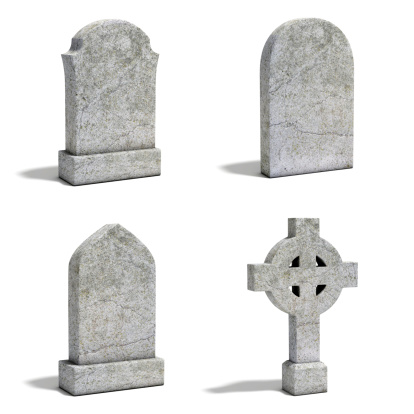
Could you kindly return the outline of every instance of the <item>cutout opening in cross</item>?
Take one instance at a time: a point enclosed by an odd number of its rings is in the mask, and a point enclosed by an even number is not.
[[[316,295],[319,295],[326,287],[326,285],[317,285],[316,290]]]
[[[289,266],[290,268],[293,267],[300,267],[300,258],[299,256],[295,258],[294,258],[290,264]]]
[[[291,286],[290,289],[293,294],[298,297],[300,297],[300,286]]]

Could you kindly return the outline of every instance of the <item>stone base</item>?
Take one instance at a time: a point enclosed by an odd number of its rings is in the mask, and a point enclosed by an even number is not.
[[[73,185],[80,185],[112,181],[161,175],[161,152],[158,148],[127,151],[99,154],[76,156],[71,154],[66,151],[59,151],[59,177]]]
[[[288,360],[282,364],[282,389],[295,396],[302,395],[327,392],[327,368],[325,364],[321,362],[301,363],[294,363]]]
[[[84,365],[79,365],[67,360],[63,360],[59,361],[59,387],[75,396],[98,393],[154,386],[164,385],[164,361],[160,358],[145,359],[107,363]]]

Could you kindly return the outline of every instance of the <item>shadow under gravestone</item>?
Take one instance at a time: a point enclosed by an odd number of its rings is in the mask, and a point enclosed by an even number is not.
[[[59,380],[58,381],[58,376],[47,376],[49,377],[44,377],[32,379],[27,381],[25,381],[25,384],[35,388],[53,391],[56,391],[63,395],[68,396],[70,396],[70,394],[60,388],[58,384]]]
[[[211,388],[204,390],[207,392],[216,394],[229,393],[251,392],[270,391],[277,391],[282,393],[288,395],[285,391],[282,390],[282,380],[278,379],[276,380],[250,380],[240,381],[217,387]]]
[[[260,168],[260,161],[258,160],[256,161],[249,161],[230,164],[227,164],[220,167],[223,171],[230,173],[250,176],[257,177],[261,177],[265,178],[265,176],[261,173]]]
[[[70,185],[64,181],[60,180],[58,176],[58,166],[49,166],[47,167],[41,167],[22,171],[18,172],[18,175],[24,178],[35,179],[49,181],[53,181],[58,182],[64,185]]]

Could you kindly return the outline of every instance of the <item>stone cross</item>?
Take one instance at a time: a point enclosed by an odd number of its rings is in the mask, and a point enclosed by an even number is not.
[[[80,395],[159,385],[164,385],[164,360],[155,357],[155,262],[149,250],[134,235],[118,224],[104,226],[82,243],[74,253],[69,264],[69,360],[59,361],[59,387],[74,395]]]
[[[276,29],[269,37],[262,52],[260,73],[261,83],[261,172],[268,177],[277,177],[349,168],[353,168],[353,58],[351,48],[344,34],[335,26],[329,22],[319,19],[310,18],[289,21]]]
[[[66,99],[66,151],[59,151],[59,177],[73,185],[78,185],[133,178],[160,175],[160,150],[155,148],[155,92],[158,55],[152,51],[149,38],[142,30],[130,23],[119,20],[102,20],[87,25],[74,36],[70,50],[62,55],[65,73]]]
[[[357,263],[342,262],[340,255],[333,246],[319,236],[319,219],[296,218],[288,220],[288,237],[282,240],[272,248],[263,264],[248,264],[248,289],[254,291],[265,291],[271,302],[279,309],[289,314],[289,360],[282,365],[282,388],[293,395],[309,394],[327,391],[327,368],[320,360],[320,314],[328,310],[336,301],[344,287],[357,287]]]

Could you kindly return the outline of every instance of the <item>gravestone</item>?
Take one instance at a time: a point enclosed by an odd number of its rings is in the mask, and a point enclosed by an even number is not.
[[[82,243],[74,253],[69,264],[69,360],[59,361],[59,387],[74,395],[80,395],[160,385],[164,384],[164,360],[155,357],[155,262],[149,250],[134,235],[118,224],[111,224],[103,227]]]
[[[254,291],[265,291],[271,302],[279,309],[289,314],[289,360],[282,364],[282,386],[284,390],[294,395],[318,393],[327,391],[327,367],[320,360],[320,315],[331,307],[336,301],[344,287],[357,287],[357,263],[342,262],[340,255],[333,246],[319,236],[319,219],[288,219],[288,237],[282,240],[273,247],[267,256],[264,264],[248,264],[248,289]]]
[[[155,90],[158,55],[152,51],[149,39],[145,33],[131,23],[119,20],[101,20],[88,25],[82,29],[74,36],[70,50],[62,55],[65,74],[66,104],[66,151],[59,151],[59,177],[73,185],[78,185],[151,176],[160,175],[160,150],[155,148]]]
[[[353,164],[353,58],[351,48],[344,34],[335,26],[329,22],[319,19],[310,18],[294,20],[287,22],[275,30],[268,39],[262,52],[260,73],[261,81],[261,172],[268,177],[276,177],[352,168]]]

